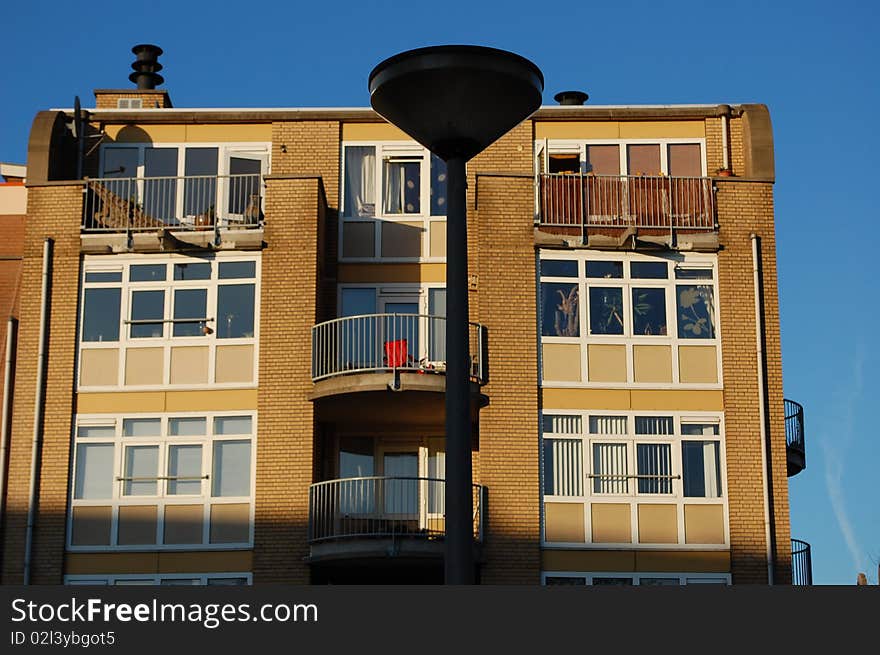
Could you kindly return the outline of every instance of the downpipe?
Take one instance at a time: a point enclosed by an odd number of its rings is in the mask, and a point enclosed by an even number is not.
[[[11,397],[12,371],[14,367],[15,358],[14,347],[16,339],[17,320],[10,316],[8,320],[7,327],[4,373],[4,384],[2,402],[2,416],[0,416],[0,526],[2,522],[5,506],[5,493],[8,468],[8,460],[7,455],[9,439],[9,424],[11,409],[10,405]]]
[[[45,368],[49,313],[49,295],[51,268],[54,241],[50,238],[45,238],[43,252],[40,320],[33,432],[26,531],[23,576],[23,585],[30,585],[34,529],[38,496],[38,482],[43,435],[44,395],[45,391]]]
[[[755,308],[757,371],[759,400],[759,412],[763,485],[764,518],[768,585],[774,585],[775,554],[776,548],[774,522],[774,514],[772,506],[772,476],[769,470],[772,453],[770,439],[770,432],[767,426],[767,419],[769,412],[767,405],[768,398],[766,368],[766,351],[764,309],[762,289],[763,276],[760,251],[760,236],[751,233]]]

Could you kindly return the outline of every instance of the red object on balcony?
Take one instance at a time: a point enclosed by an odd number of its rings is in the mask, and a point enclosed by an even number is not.
[[[385,354],[385,361],[387,366],[393,368],[401,367],[406,365],[408,358],[408,343],[406,338],[393,341],[385,342],[384,346]]]

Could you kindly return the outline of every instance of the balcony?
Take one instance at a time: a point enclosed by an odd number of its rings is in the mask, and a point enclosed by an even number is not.
[[[337,318],[312,327],[312,379],[315,384],[312,398],[368,391],[424,391],[445,393],[446,351],[446,319],[442,316],[384,313]],[[479,387],[487,382],[486,345],[486,329],[478,323],[469,323],[472,392],[479,394]]]
[[[308,536],[311,552],[311,561],[372,557],[384,558],[390,555],[406,558],[442,557],[445,532],[445,479],[424,477],[359,477],[331,480],[312,484],[310,488]],[[485,522],[485,486],[474,484],[473,489],[473,532],[475,548],[482,542]]]
[[[597,243],[610,246],[616,238],[621,244],[635,233],[659,243],[666,237],[673,242],[685,232],[690,243],[710,249],[717,247],[717,238],[714,234],[717,228],[713,180],[705,177],[633,176],[556,173],[539,175],[536,181],[536,223],[541,231],[559,235],[580,235],[586,245],[590,236]]]
[[[786,441],[787,471],[788,477],[792,477],[805,469],[804,413],[801,405],[793,400],[784,399],[784,406]]]
[[[262,224],[263,179],[261,174],[225,175],[124,178],[120,177],[87,179],[86,184],[82,229],[86,233],[127,233],[165,230],[178,231],[218,231],[222,229],[259,228]]]
[[[792,557],[792,585],[812,585],[811,545],[798,539],[791,539]]]

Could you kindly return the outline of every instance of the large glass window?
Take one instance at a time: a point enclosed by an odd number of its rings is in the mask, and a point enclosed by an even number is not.
[[[254,331],[255,284],[236,284],[234,285],[222,285],[218,287],[217,304],[218,312],[218,338],[253,338]]]
[[[383,170],[383,209],[385,214],[421,214],[421,158],[389,158],[384,161]]]
[[[134,339],[139,338],[159,338],[163,337],[164,319],[164,308],[165,290],[149,290],[147,291],[133,291],[131,297],[131,306],[130,337]]]
[[[572,283],[566,282],[541,282],[542,310],[542,335],[547,336],[572,337],[578,337],[580,333],[579,322],[579,286],[576,281]]]
[[[92,288],[84,290],[83,322],[81,340],[87,342],[117,341],[119,337],[121,298],[121,288]]]
[[[344,164],[345,169],[344,186],[344,215],[355,217],[370,217],[375,216],[376,178],[376,158],[374,146],[346,146]]]

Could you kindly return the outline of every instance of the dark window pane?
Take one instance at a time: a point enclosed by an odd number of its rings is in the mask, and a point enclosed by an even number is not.
[[[584,577],[552,576],[545,577],[545,585],[550,586],[581,586],[585,585],[586,581]]]
[[[432,153],[431,158],[431,216],[445,216],[447,212],[447,167],[445,162]]]
[[[622,287],[589,287],[590,334],[622,335],[624,330],[623,317]]]
[[[619,146],[615,145],[590,145],[586,147],[587,159],[587,172],[591,172],[596,175],[620,175],[620,154]]]
[[[683,492],[685,497],[702,497],[715,498],[721,496],[719,442],[715,441],[683,441],[682,446],[682,460]]]
[[[218,287],[217,306],[218,310],[217,323],[217,338],[231,338],[254,337],[254,314],[255,286],[251,284],[243,284],[241,285],[223,285]]]
[[[576,173],[580,171],[580,158],[578,153],[550,153],[548,159],[550,173]]]
[[[103,153],[104,158],[103,167],[103,177],[108,178],[133,178],[137,176],[137,172],[139,155],[137,148],[106,148]]]
[[[694,280],[697,279],[713,279],[713,272],[711,268],[702,269],[680,268],[676,268],[675,274],[676,279]]]
[[[670,176],[694,177],[698,177],[702,175],[702,168],[701,149],[699,144],[670,144],[668,147],[668,172]]]
[[[652,494],[671,494],[671,444],[637,444],[637,472],[639,476],[637,485],[639,493]]]
[[[101,282],[122,282],[122,275],[121,271],[114,271],[112,272],[87,272],[85,275],[85,281],[98,283]]]
[[[579,336],[579,292],[577,283],[541,283],[542,297],[542,336],[556,336],[575,337]]]
[[[667,335],[665,298],[665,290],[656,288],[632,288],[633,336],[654,335]]]
[[[420,213],[420,202],[421,184],[420,179],[421,161],[403,160],[386,160],[384,164],[383,195],[384,212],[388,214],[415,214]]]
[[[631,277],[641,279],[668,279],[668,266],[666,262],[631,262]]]
[[[85,290],[84,299],[82,334],[81,341],[86,342],[118,341],[119,333],[121,298],[121,290],[117,288],[94,288]]]
[[[578,277],[578,262],[574,260],[550,260],[540,259],[540,273],[542,276],[555,277]]]
[[[174,280],[206,280],[211,278],[211,263],[181,263],[174,265],[174,273],[173,271]]]
[[[154,338],[163,336],[164,300],[165,292],[160,290],[154,291],[136,291],[132,293],[131,321],[142,321],[152,319],[158,319],[154,322],[138,323],[131,323],[131,338]]]
[[[144,211],[153,218],[167,220],[175,217],[177,201],[178,148],[145,148],[144,172],[145,178],[163,178],[161,179],[146,179],[144,183]]]
[[[623,278],[623,263],[619,261],[586,261],[586,274],[588,278]]]
[[[229,184],[229,213],[234,214],[242,214],[249,213],[249,218],[255,218],[259,216],[260,204],[260,176],[262,164],[260,160],[243,157],[230,157],[229,168],[230,175]]]
[[[166,278],[166,264],[160,264],[158,265],[132,265],[129,270],[129,280],[133,282],[154,281],[164,281]]]
[[[676,285],[676,296],[678,320],[678,338],[697,339],[711,339],[715,337],[714,314],[713,287],[708,285]]]
[[[207,299],[207,289],[177,289],[174,295],[174,319],[185,319],[189,318],[200,319],[190,322],[174,322],[173,327],[173,336],[177,337],[184,336],[203,336],[205,324]]]
[[[594,577],[592,583],[594,586],[630,586],[633,584],[631,578]]]
[[[245,261],[241,262],[221,262],[219,265],[219,279],[225,279],[248,278],[254,278],[256,274],[256,263],[253,261]]]
[[[204,213],[209,215],[214,212],[216,201],[216,181],[218,161],[218,148],[187,148],[185,156],[185,174],[188,178],[185,182],[184,213],[189,216],[193,216]]]

